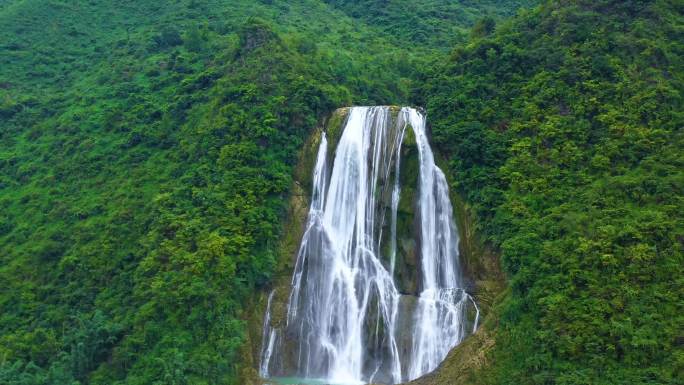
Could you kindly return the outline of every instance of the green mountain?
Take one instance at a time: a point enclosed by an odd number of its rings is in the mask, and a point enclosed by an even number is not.
[[[510,293],[500,307],[496,327],[496,347],[490,357],[492,365],[478,374],[486,384],[676,384],[682,380],[683,271],[684,207],[684,96],[684,8],[680,2],[658,1],[654,2],[576,1],[547,3],[496,27],[478,31],[467,45],[457,47],[434,71],[422,92],[433,126],[434,140],[448,158],[455,186],[473,207],[479,219],[479,232],[501,251],[501,260],[509,278]]]
[[[684,219],[683,77],[684,7],[679,1],[549,1],[536,8],[534,1],[363,0],[161,1],[0,0],[0,384],[244,384],[248,370],[243,355],[252,300],[272,284],[297,154],[311,132],[337,107],[355,104],[410,104],[426,106],[438,152],[446,160],[453,187],[473,209],[481,239],[500,254],[510,287],[484,325],[496,342],[467,375],[448,372],[451,357],[440,372],[442,383],[535,384],[674,384],[681,380]]]

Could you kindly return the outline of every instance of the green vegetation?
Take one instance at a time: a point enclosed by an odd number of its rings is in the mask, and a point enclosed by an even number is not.
[[[507,1],[491,0],[463,0],[459,1],[425,0],[417,2],[410,0],[358,0],[354,1],[342,0],[323,0],[356,19],[362,20],[369,25],[377,27],[391,36],[400,43],[408,41],[420,45],[425,45],[443,50],[450,48],[454,44],[464,42],[468,37],[470,28],[479,21],[483,19],[483,15],[487,15],[486,19],[491,20],[495,17],[499,18],[513,15],[515,11],[523,7],[530,7],[538,2],[533,0],[511,0]],[[408,50],[416,47],[404,47]]]
[[[244,309],[253,293],[269,283],[275,266],[274,256],[297,150],[320,120],[338,106],[353,104],[404,103],[438,45],[408,51],[410,36],[395,38],[380,27],[358,22],[322,1],[188,1],[164,2],[20,0],[0,2],[0,384],[239,384],[240,350],[245,338]],[[438,21],[445,29],[453,20]]]
[[[533,1],[234,0],[126,1],[0,0],[0,383],[17,385],[132,384],[238,384],[246,329],[245,309],[254,293],[270,285],[297,152],[316,125],[336,107],[353,104],[416,104],[426,106],[439,152],[448,159],[453,186],[475,210],[480,234],[501,252],[512,290],[499,308],[495,348],[475,381],[493,384],[674,384],[681,380],[683,307],[684,117],[684,9],[680,1],[552,1],[503,21],[520,7],[532,7]]]
[[[495,28],[475,28],[471,43],[455,49],[446,63],[438,65],[420,96],[426,101],[437,147],[451,159],[450,170],[456,187],[475,208],[480,219],[480,232],[501,249],[503,264],[509,275],[512,292],[502,307],[496,345],[488,367],[478,373],[478,382],[501,384],[681,384],[684,361],[682,342],[684,275],[683,243],[684,237],[684,98],[684,7],[677,1],[576,1],[545,4]]]

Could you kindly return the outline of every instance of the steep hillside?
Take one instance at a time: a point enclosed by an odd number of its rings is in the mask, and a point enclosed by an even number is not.
[[[411,37],[428,24],[412,25],[412,34],[396,36],[369,21],[357,20],[321,1],[104,1],[17,0],[0,2],[0,384],[66,384],[235,383],[243,359],[237,354],[245,339],[244,307],[248,298],[270,282],[275,263],[273,252],[280,232],[296,152],[320,118],[340,105],[406,102],[427,62],[439,55],[437,45],[414,47]],[[469,16],[459,28],[466,29],[483,9],[470,5]]]
[[[510,278],[511,293],[480,335],[460,348],[435,377],[420,383],[563,384],[670,384],[681,383],[684,274],[684,133],[684,61],[684,9],[678,1],[553,1],[500,25],[474,30],[472,42],[455,49],[448,60],[436,67],[420,97],[427,105],[435,142],[448,157],[455,188],[462,193],[477,212],[481,233],[502,252],[502,262]],[[466,358],[477,362],[471,374],[459,367],[459,360]]]
[[[449,1],[234,0],[123,1],[0,0],[0,384],[234,384],[245,369],[246,308],[252,298],[273,283],[286,208],[298,151],[322,118],[341,105],[406,103],[426,106],[434,142],[448,162],[450,178],[472,212],[476,230],[492,249],[499,249],[511,286],[479,333],[454,352],[442,369],[422,383],[551,384],[675,384],[682,381],[684,204],[684,70],[684,7],[679,0],[587,1],[552,1],[502,22],[534,2],[525,0]]]
[[[327,3],[343,11],[354,18],[360,20],[385,32],[398,42],[409,42],[442,50],[446,50],[457,42],[464,42],[468,37],[470,28],[482,19],[484,15],[489,18],[501,18],[511,16],[520,8],[528,8],[540,2],[532,0],[470,0],[452,1],[430,0],[417,1],[407,0],[323,0]]]

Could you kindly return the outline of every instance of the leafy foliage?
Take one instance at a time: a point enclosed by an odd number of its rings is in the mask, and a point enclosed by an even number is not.
[[[446,49],[456,43],[466,41],[468,27],[482,20],[494,20],[493,16],[499,18],[512,15],[517,9],[534,5],[537,1],[523,0],[503,0],[455,1],[426,0],[418,2],[407,0],[324,0],[330,4],[357,19],[365,20],[368,24],[378,27],[400,41],[407,40],[413,44],[426,45],[441,49]]]
[[[435,46],[410,49],[381,27],[352,20],[344,12],[318,0],[217,2],[192,0],[165,2],[25,0],[0,2],[0,383],[16,384],[237,384],[245,333],[243,311],[252,293],[269,284],[275,265],[275,251],[296,153],[311,129],[333,109],[346,104],[406,103],[416,80],[436,52]]]
[[[449,170],[455,186],[477,210],[481,234],[501,250],[511,287],[497,332],[497,346],[481,381],[496,384],[678,383],[682,365],[681,342],[683,275],[683,140],[682,5],[676,1],[551,1],[502,23],[501,19],[530,1],[357,1],[317,0],[140,2],[27,0],[0,2],[0,384],[237,384],[245,335],[244,309],[251,295],[270,283],[276,263],[275,251],[296,153],[312,128],[335,107],[351,104],[412,103],[426,105],[439,151],[450,159]]]
[[[548,3],[499,26],[493,35],[478,24],[468,45],[454,49],[448,62],[438,65],[419,97],[427,102],[436,143],[451,160],[450,169],[455,185],[473,204],[479,215],[481,231],[489,241],[500,247],[512,290],[503,309],[492,366],[483,373],[483,382],[502,384],[674,384],[682,380],[681,327],[684,322],[681,295],[683,291],[684,187],[684,102],[684,45],[682,4],[674,1],[579,1]]]

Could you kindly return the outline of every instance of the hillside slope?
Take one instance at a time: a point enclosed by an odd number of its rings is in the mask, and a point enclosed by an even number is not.
[[[551,1],[504,24],[474,31],[472,42],[453,51],[449,60],[437,66],[419,98],[426,103],[437,147],[451,159],[450,170],[455,186],[477,211],[481,234],[502,251],[502,262],[510,278],[511,292],[480,336],[485,362],[464,382],[457,362],[447,362],[435,378],[421,383],[440,384],[448,377],[455,383],[523,384],[673,384],[681,382],[684,274],[684,61],[684,6],[678,1]],[[473,352],[473,340],[461,348]]]
[[[393,32],[356,19],[321,1],[104,1],[17,0],[0,2],[0,384],[69,384],[236,383],[242,360],[238,353],[245,339],[244,307],[249,297],[270,282],[275,263],[273,252],[279,236],[296,152],[320,118],[341,105],[405,102],[427,62],[440,55],[437,41],[418,47],[412,36],[425,35],[421,24],[408,28],[416,33],[392,36]],[[469,18],[458,28],[465,30],[475,21],[479,7],[470,5]],[[451,26],[454,21],[434,19],[429,24]]]

